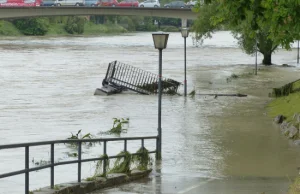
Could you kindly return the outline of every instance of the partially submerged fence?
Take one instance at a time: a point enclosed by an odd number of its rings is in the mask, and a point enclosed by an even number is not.
[[[109,63],[106,75],[101,85],[111,85],[115,87],[123,89],[127,89],[143,94],[151,94],[158,93],[158,75],[150,72],[145,71],[136,67],[116,61]],[[162,87],[163,93],[169,94],[173,94],[177,93],[178,88],[181,84],[181,83],[171,79],[166,78],[162,78]]]
[[[300,92],[300,79],[298,80],[297,80],[293,82],[287,84],[279,88],[273,88],[272,95],[272,97],[276,97],[287,96],[291,93]]]
[[[50,184],[51,188],[54,188],[54,168],[55,166],[71,164],[78,163],[78,169],[77,167],[78,174],[77,181],[81,183],[81,165],[83,162],[87,162],[103,160],[103,174],[106,174],[107,167],[106,163],[108,159],[119,158],[125,157],[125,155],[117,155],[105,157],[82,159],[82,143],[86,143],[101,142],[103,143],[103,155],[107,155],[107,143],[114,141],[124,141],[124,151],[127,152],[127,141],[137,140],[141,140],[141,147],[144,148],[144,141],[147,139],[156,139],[156,150],[147,152],[150,153],[154,153],[158,154],[157,151],[157,136],[147,136],[145,137],[135,137],[113,138],[87,139],[73,140],[62,140],[50,141],[36,142],[16,144],[0,145],[0,150],[7,149],[21,148],[25,148],[25,169],[6,173],[0,175],[0,179],[17,175],[25,174],[25,194],[29,194],[29,174],[30,172],[48,168],[50,168]],[[35,146],[43,146],[48,144],[50,147],[50,164],[40,166],[31,168],[29,168],[29,148]],[[77,160],[66,161],[60,162],[54,162],[54,144],[69,143],[75,144],[74,143],[78,145],[78,156]],[[140,155],[143,153],[134,153],[131,155]]]

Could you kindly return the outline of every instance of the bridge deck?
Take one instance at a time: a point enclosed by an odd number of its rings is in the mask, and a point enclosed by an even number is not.
[[[0,7],[0,19],[16,18],[25,17],[50,16],[59,16],[82,15],[116,15],[139,16],[151,16],[171,18],[192,19],[196,19],[198,14],[189,9],[183,9],[177,8],[179,9],[167,8],[142,8],[120,7],[78,7],[72,6],[74,7]]]

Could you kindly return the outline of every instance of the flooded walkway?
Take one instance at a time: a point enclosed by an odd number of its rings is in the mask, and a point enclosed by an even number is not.
[[[227,84],[226,78],[233,73],[238,74],[252,72],[253,68],[246,64],[253,64],[254,58],[241,52],[230,35],[226,32],[216,33],[216,39],[208,41],[200,48],[193,47],[190,39],[188,43],[187,55],[188,73],[188,91],[195,89],[197,93],[241,93],[248,94],[248,98],[199,96],[185,98],[181,96],[164,96],[162,108],[163,150],[163,161],[156,168],[149,180],[124,186],[116,190],[106,190],[107,193],[123,192],[172,193],[214,193],[234,193],[228,191],[238,191],[235,193],[280,193],[287,189],[289,179],[297,175],[297,168],[300,161],[299,148],[292,146],[280,133],[265,114],[265,104],[268,99],[267,95],[271,88],[298,78],[299,73],[297,69],[273,68],[261,71],[262,76],[233,80]],[[91,133],[99,138],[104,136],[101,132],[109,130],[112,125],[112,117],[130,118],[129,130],[124,136],[144,136],[157,134],[157,96],[147,96],[132,94],[109,96],[93,96],[94,89],[101,85],[108,63],[114,60],[118,60],[154,73],[158,72],[158,52],[153,47],[151,33],[139,33],[121,36],[80,38],[20,38],[9,40],[0,40],[1,72],[0,86],[2,91],[0,102],[0,130],[5,134],[0,137],[1,144],[21,142],[60,139],[64,139],[81,129],[85,133]],[[179,81],[183,81],[183,41],[178,32],[170,35],[168,49],[163,51],[163,75]],[[22,149],[12,153],[0,151],[0,174],[9,170],[22,168]],[[0,180],[0,193],[22,193],[24,181],[23,175]],[[74,166],[58,167],[55,173],[56,184],[76,180],[76,174],[73,170]],[[46,170],[31,174],[31,190],[49,185],[49,172]],[[274,57],[274,62],[281,63],[295,62],[296,52],[278,51]],[[30,157],[36,160],[46,160],[50,157],[42,148],[35,150]],[[83,177],[93,175],[94,162],[84,165]],[[66,153],[70,150],[62,145],[56,159],[68,160]],[[84,150],[87,156],[98,156],[99,147]],[[118,153],[120,148],[112,145],[110,152]],[[134,152],[139,148],[132,144],[129,151]],[[153,148],[153,144],[148,143],[149,150]]]

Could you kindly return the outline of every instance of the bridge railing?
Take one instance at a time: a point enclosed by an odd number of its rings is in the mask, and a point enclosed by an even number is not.
[[[21,148],[25,148],[25,168],[22,170],[14,171],[2,174],[0,174],[0,179],[17,175],[25,174],[25,194],[29,194],[29,174],[30,172],[48,168],[50,168],[50,184],[51,188],[54,188],[54,167],[57,166],[77,163],[78,165],[77,172],[78,170],[78,182],[81,182],[81,165],[83,162],[87,162],[103,160],[103,174],[106,174],[107,169],[106,165],[107,159],[120,158],[125,157],[125,155],[116,155],[105,157],[107,154],[107,143],[114,141],[124,141],[124,151],[127,151],[127,142],[134,140],[141,140],[141,147],[144,148],[144,140],[155,139],[156,141],[156,150],[147,152],[150,153],[157,153],[157,142],[158,136],[147,136],[143,137],[135,137],[113,138],[86,139],[70,140],[61,140],[49,141],[35,142],[15,144],[0,145],[0,150],[7,149]],[[49,144],[50,148],[50,164],[40,166],[31,168],[29,168],[29,148],[36,146],[44,146]],[[67,144],[77,144],[78,150],[77,156],[77,160],[66,161],[58,162],[54,162],[54,145],[57,144],[62,144],[60,143]],[[103,157],[82,159],[82,143],[87,143],[99,142],[103,143]],[[140,155],[143,153],[134,153],[131,155]]]

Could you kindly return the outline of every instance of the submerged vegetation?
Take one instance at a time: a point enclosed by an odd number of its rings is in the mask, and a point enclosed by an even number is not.
[[[97,161],[95,169],[94,176],[86,178],[87,181],[93,181],[98,177],[106,177],[108,173],[109,174],[114,173],[121,173],[130,174],[132,170],[136,169],[141,170],[148,170],[152,165],[152,159],[149,154],[148,150],[145,148],[140,148],[135,154],[131,154],[131,153],[127,151],[123,151],[118,154],[118,158],[114,160],[109,159],[107,155],[102,155],[103,160],[101,160]],[[105,167],[106,171],[104,174],[103,170],[105,164]],[[112,164],[112,166],[110,169],[110,164]]]
[[[252,73],[248,72],[250,73],[244,73],[239,75],[234,73],[230,74],[232,75],[226,78],[227,83],[232,81],[233,80],[240,78],[248,78],[252,76],[254,74]]]
[[[296,80],[296,81],[289,83],[281,87],[277,88],[273,88],[272,97],[276,97],[287,96],[292,93],[299,92],[300,92],[300,80]]]
[[[84,135],[81,134],[82,130],[80,130],[74,135],[71,131],[71,136],[68,138],[66,139],[71,140],[75,140],[92,139],[93,137],[93,135],[89,134],[91,133],[88,133]],[[77,147],[78,145],[75,141],[73,144],[73,142],[71,143],[67,143],[73,147]],[[91,146],[94,144],[91,142],[89,142],[88,145]]]
[[[168,79],[166,80],[162,80],[162,85],[161,83],[162,88],[162,92],[166,94],[173,95],[177,94],[177,90],[179,86],[181,83],[174,80]],[[138,87],[147,91],[151,93],[158,93],[158,82],[151,82],[153,83],[149,83],[137,86]]]
[[[115,134],[119,134],[123,132],[126,132],[127,130],[127,128],[124,128],[124,124],[128,124],[129,122],[129,118],[123,119],[125,118],[113,118],[114,122],[113,123],[113,127],[107,132]]]
[[[194,97],[196,93],[194,89],[193,92],[192,90],[189,94],[189,96]]]

